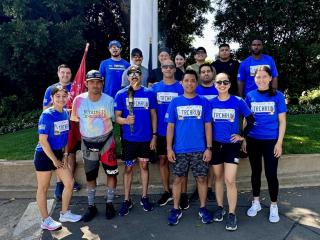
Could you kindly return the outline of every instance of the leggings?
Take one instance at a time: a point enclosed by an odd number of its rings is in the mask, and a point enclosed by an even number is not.
[[[279,184],[277,176],[278,160],[279,158],[274,157],[274,147],[278,139],[266,140],[256,139],[248,137],[247,140],[247,150],[252,172],[251,178],[252,190],[254,197],[259,197],[260,195],[261,182],[262,162],[262,157],[263,155],[264,163],[265,173],[268,185],[269,194],[271,202],[276,202],[277,200],[279,188]]]

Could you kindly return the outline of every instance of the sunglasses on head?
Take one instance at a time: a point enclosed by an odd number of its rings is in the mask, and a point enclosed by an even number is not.
[[[141,76],[141,73],[139,72],[132,72],[128,73],[129,78],[130,77],[137,76]]]
[[[169,69],[167,68],[171,69],[174,69],[175,67],[175,65],[162,65],[161,67],[165,69]]]
[[[214,82],[218,85],[223,85],[221,84],[225,85],[229,85],[230,83],[230,81],[228,80],[221,80]]]

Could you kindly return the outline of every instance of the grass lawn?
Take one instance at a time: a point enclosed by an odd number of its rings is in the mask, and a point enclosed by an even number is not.
[[[320,114],[316,114],[314,115],[289,115],[287,118],[287,129],[284,142],[284,154],[291,154],[320,153]],[[37,131],[35,128],[19,131],[15,133],[0,135],[0,159],[15,160],[20,160],[33,159],[34,150],[38,140]],[[115,134],[119,137],[119,127],[115,126]],[[120,144],[117,144],[117,152],[120,153]],[[119,138],[117,138],[117,142],[119,143]]]

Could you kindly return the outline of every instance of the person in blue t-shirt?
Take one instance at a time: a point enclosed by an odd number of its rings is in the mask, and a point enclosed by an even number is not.
[[[282,148],[283,140],[286,128],[286,107],[284,95],[279,91],[274,90],[270,85],[272,78],[272,72],[267,66],[263,66],[256,69],[254,76],[258,89],[252,91],[247,94],[246,101],[254,115],[255,121],[253,128],[249,131],[247,139],[247,150],[250,162],[252,173],[251,180],[253,196],[252,206],[248,209],[247,214],[248,216],[253,217],[262,209],[259,200],[261,183],[262,157],[263,155],[265,174],[267,180],[271,204],[270,206],[269,221],[273,223],[277,222],[280,220],[278,212],[277,201],[279,188],[279,184],[277,176],[278,160],[282,154]]]
[[[119,216],[124,216],[128,214],[133,205],[130,197],[130,193],[133,173],[133,167],[135,164],[136,159],[138,159],[140,168],[140,173],[142,185],[142,195],[139,203],[143,206],[144,211],[153,211],[153,206],[149,201],[147,193],[148,189],[149,173],[148,163],[150,150],[154,150],[156,146],[157,130],[156,101],[154,92],[141,85],[142,72],[139,66],[132,65],[128,70],[128,79],[131,84],[118,92],[115,98],[115,112],[116,122],[122,126],[123,135],[123,158],[125,167],[124,172],[124,200],[119,211]]]
[[[69,93],[71,89],[71,84],[72,86],[71,79],[72,75],[71,70],[69,66],[65,64],[60,64],[58,68],[57,74],[59,79],[59,82],[52,85],[47,88],[44,95],[43,104],[43,110],[44,110],[48,108],[52,105],[51,98],[51,91],[54,87],[59,86],[63,86],[68,92]],[[80,148],[80,140],[73,149],[69,149],[69,154],[68,159],[69,166],[73,175],[75,174],[76,166],[76,152],[81,149]],[[56,188],[55,186],[54,198],[57,200],[61,200],[62,196],[63,188],[64,187],[62,182],[57,175]],[[81,189],[81,185],[76,182],[74,182],[74,186],[73,190],[75,191],[79,191]]]
[[[103,93],[105,93],[110,96],[114,98],[117,92],[121,89],[122,75],[123,73],[130,65],[127,61],[121,58],[121,46],[120,42],[116,40],[112,40],[109,44],[109,51],[111,55],[111,58],[102,61],[100,65],[99,70],[104,79],[104,84]]]
[[[167,124],[165,121],[165,116],[170,102],[176,97],[183,94],[183,88],[179,81],[174,78],[174,75],[176,68],[172,60],[163,60],[161,67],[163,75],[163,80],[152,85],[152,90],[155,92],[157,100],[157,121],[158,125],[157,148],[157,154],[159,157],[160,164],[159,165],[160,171],[164,192],[161,196],[157,203],[161,206],[165,206],[168,202],[172,200],[172,194],[169,187],[169,177],[170,179],[169,163],[167,157],[167,147],[166,138]],[[183,206],[179,206],[184,209],[188,207],[188,197],[185,190],[184,194],[181,194],[181,202]],[[182,203],[187,202],[187,205]]]
[[[237,230],[237,219],[235,213],[237,202],[237,193],[236,180],[237,168],[239,161],[241,143],[245,138],[239,134],[239,125],[240,117],[245,117],[247,120],[247,127],[244,132],[247,133],[253,125],[253,117],[250,110],[245,102],[242,98],[228,94],[231,86],[231,82],[229,76],[225,73],[219,73],[216,77],[215,82],[215,86],[218,91],[218,96],[210,100],[212,111],[212,117],[213,121],[212,125],[213,135],[213,156],[211,162],[215,177],[215,190],[218,209],[214,212],[213,220],[218,222],[223,221],[223,217],[226,212],[223,207],[224,183],[226,183],[229,212],[226,223],[226,230]]]
[[[68,167],[68,154],[66,150],[69,128],[69,119],[67,111],[64,107],[68,97],[68,91],[62,86],[56,86],[51,89],[51,100],[53,106],[43,111],[40,117],[38,126],[39,142],[35,149],[34,162],[36,173],[38,186],[37,191],[37,202],[41,217],[42,217],[41,226],[42,229],[55,230],[62,227],[61,222],[76,222],[81,219],[81,215],[72,214],[68,209],[70,200],[72,195],[74,181],[71,173]],[[47,192],[50,185],[50,181],[53,170],[56,170],[56,174],[63,181],[64,187],[62,198],[62,210],[60,214],[59,222],[52,219],[49,215],[47,208]]]
[[[251,48],[251,53],[253,54],[240,63],[238,74],[238,86],[239,96],[243,98],[247,95],[247,93],[253,90],[257,89],[254,78],[254,74],[257,68],[261,66],[267,66],[270,68],[272,75],[272,79],[271,83],[273,88],[277,89],[278,85],[278,73],[274,59],[270,55],[262,54],[263,46],[261,40],[256,39],[252,41]]]
[[[182,211],[179,207],[180,196],[183,178],[187,176],[189,168],[190,167],[195,178],[196,178],[200,201],[199,215],[202,219],[202,223],[211,223],[213,219],[211,214],[206,208],[207,184],[208,163],[211,159],[212,153],[212,133],[210,103],[206,98],[197,95],[195,91],[197,84],[197,73],[193,70],[186,70],[185,74],[182,80],[182,85],[184,89],[184,94],[173,99],[169,105],[165,118],[168,124],[167,129],[167,156],[169,161],[173,163],[173,173],[174,177],[173,186],[173,195],[174,205],[169,215],[168,220],[168,225],[177,225],[182,215]]]

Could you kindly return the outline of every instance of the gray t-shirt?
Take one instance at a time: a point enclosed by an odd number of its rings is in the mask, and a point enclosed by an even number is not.
[[[149,75],[148,73],[148,69],[143,66],[140,66],[142,73],[141,85],[147,87],[148,83],[147,80]],[[122,80],[121,87],[125,87],[129,85],[128,77],[127,74],[128,68],[123,72],[122,76]]]

